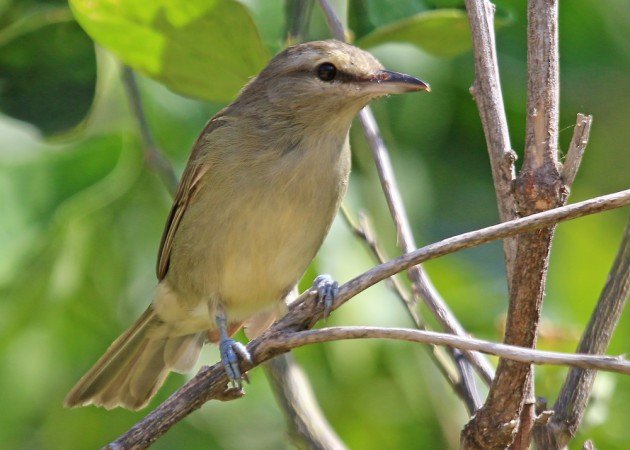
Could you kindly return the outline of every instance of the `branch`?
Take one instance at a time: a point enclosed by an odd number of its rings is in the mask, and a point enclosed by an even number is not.
[[[525,154],[523,168],[514,184],[514,196],[519,214],[525,216],[563,205],[566,200],[568,191],[559,175],[558,166],[559,66],[558,61],[558,0],[528,0],[528,85]],[[533,377],[533,367],[500,359],[494,382],[483,407],[467,425],[462,434],[462,448],[505,448],[514,444],[511,448],[517,450],[529,448],[531,430],[535,421],[535,403]],[[510,297],[504,343],[533,348],[535,344],[542,306],[547,271],[554,226],[531,233],[522,235],[517,239],[513,265],[508,267],[508,281]]]
[[[458,365],[463,357],[459,350],[454,350],[446,354],[444,349],[438,346],[433,345],[424,347],[438,369],[442,374],[454,391],[464,402],[470,414],[474,413],[481,403],[479,399],[470,394],[474,391],[464,384],[468,381],[461,376],[469,366],[463,363],[458,371]],[[344,205],[342,205],[341,212],[346,224],[355,236],[367,245],[377,263],[384,263],[388,258],[381,248],[366,216],[362,213],[359,218],[359,224],[355,223]],[[407,309],[417,329],[429,330],[428,326],[419,315],[416,306],[409,294],[396,275],[386,280],[388,284]],[[454,361],[455,365],[448,363],[449,356]],[[469,374],[470,379],[473,374]]]
[[[342,23],[328,0],[317,0],[321,8],[324,13],[328,26],[334,38],[338,40],[343,42],[347,42],[347,39],[344,25]]]
[[[405,253],[415,250],[416,246],[411,227],[397,183],[389,155],[369,105],[359,112],[359,118],[367,140],[372,150],[382,188],[393,220],[397,230],[398,241]],[[408,274],[413,284],[415,297],[421,297],[429,309],[446,331],[463,336],[467,334],[463,327],[437,291],[423,268],[419,266],[410,268]],[[318,0],[324,13],[334,38],[345,41],[345,33],[343,25],[327,0]],[[460,377],[464,384],[466,404],[475,410],[480,406],[479,395],[473,377],[469,376],[469,370],[460,370]],[[478,354],[466,351],[464,355],[488,385],[491,381],[493,376],[493,370],[487,361]],[[411,315],[417,306],[413,304],[408,304]]]
[[[547,169],[551,166],[556,169],[558,161],[559,88],[559,51],[558,28],[558,0],[528,0],[528,63],[527,114],[524,171]]]
[[[408,253],[416,249],[411,227],[399,191],[387,149],[381,137],[380,132],[370,108],[366,107],[359,113],[359,118],[363,126],[366,137],[372,149],[383,190],[385,194],[391,214],[398,231],[398,238],[401,244],[403,252]],[[421,266],[409,268],[409,276],[413,283],[415,292],[424,300],[426,305],[435,317],[447,332],[463,336],[467,335],[466,331],[437,291],[426,273]],[[489,384],[493,381],[493,370],[485,359],[474,353],[467,351],[463,352],[484,381]],[[470,394],[473,397],[479,394],[475,392]]]
[[[500,82],[495,40],[494,25],[494,5],[488,0],[466,0],[466,7],[472,34],[473,49],[475,61],[475,80],[471,88],[471,92],[477,104],[486,139],[497,200],[500,221],[513,220],[516,216],[516,207],[512,192],[512,184],[515,178],[514,163],[516,159],[516,155],[511,147],[507,122]],[[516,249],[516,244],[514,240],[505,240],[504,245],[508,281],[511,277]]]
[[[309,381],[304,372],[294,359],[290,353],[278,356],[266,362],[264,368],[270,384],[275,394],[276,400],[283,410],[288,422],[288,428],[291,439],[297,448],[306,448],[312,450],[342,450],[347,448],[331,427],[318,404]]]
[[[313,8],[313,0],[288,0],[285,4],[286,17],[288,18],[287,22],[287,45],[292,45],[296,43],[303,42],[308,32],[309,23]]]
[[[357,224],[352,218],[346,206],[342,204],[340,210],[342,217],[352,234],[366,244],[376,263],[383,263],[389,259],[379,244],[370,222],[366,215],[362,213],[359,214],[359,223]],[[420,329],[425,329],[426,324],[419,314],[415,307],[416,305],[410,297],[410,294],[400,280],[398,276],[393,276],[386,280],[392,291],[401,301],[407,309],[416,327]]]
[[[273,339],[268,340],[264,345],[274,349],[280,349],[284,351],[312,344],[351,339],[393,339],[426,344],[447,346],[455,348],[472,350],[516,361],[532,364],[539,364],[560,365],[592,370],[601,370],[626,374],[630,374],[630,362],[622,356],[615,356],[576,354],[536,350],[486,341],[469,337],[461,337],[450,334],[429,331],[400,328],[393,328],[358,326],[348,326],[346,327],[332,327],[278,335]]]
[[[578,113],[576,123],[569,149],[562,167],[561,176],[566,187],[571,189],[588,143],[593,118],[589,114],[588,116]]]
[[[577,352],[587,354],[603,354],[607,348],[620,318],[627,299],[630,294],[630,220],[626,227],[623,239],[614,263],[586,330],[582,336]],[[548,424],[536,430],[536,443],[538,449],[563,449],[576,434],[580,426],[588,402],[595,378],[596,372],[592,370],[571,369],[568,374],[553,408],[554,414]]]
[[[446,239],[401,256],[373,268],[342,285],[332,307],[333,310],[372,285],[412,266],[456,251],[543,227],[562,221],[620,207],[630,204],[630,189],[624,191],[595,198],[512,221],[499,224]],[[228,379],[220,363],[213,366],[204,368],[191,380],[132,428],[109,446],[110,449],[130,448],[139,449],[145,448],[166,432],[175,424],[213,398],[225,398]],[[265,347],[265,342],[279,334],[300,331],[310,328],[322,317],[323,312],[316,299],[316,292],[308,291],[291,304],[288,313],[259,337],[248,344],[248,350],[252,356],[253,366],[246,362],[240,363],[243,372],[277,355],[281,351]]]
[[[122,78],[130,106],[138,125],[140,131],[145,159],[148,165],[159,177],[171,195],[175,194],[178,182],[173,168],[167,158],[163,155],[154,139],[149,127],[144,110],[137,82],[133,70],[127,66],[123,66],[122,71]]]

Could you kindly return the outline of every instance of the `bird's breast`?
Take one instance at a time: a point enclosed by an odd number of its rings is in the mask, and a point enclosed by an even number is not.
[[[219,298],[227,305],[231,318],[245,318],[274,302],[280,300],[299,279],[319,248],[331,224],[347,185],[350,166],[349,148],[346,135],[337,139],[328,136],[306,141],[258,159],[251,155],[239,164],[235,160],[219,161],[209,170],[201,190],[187,211],[175,241],[170,269],[172,280],[192,298]]]

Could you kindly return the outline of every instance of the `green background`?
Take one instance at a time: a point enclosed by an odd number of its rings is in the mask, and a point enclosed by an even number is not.
[[[170,199],[161,181],[145,166],[136,123],[129,110],[120,79],[120,59],[138,70],[149,122],[159,144],[180,174],[192,144],[205,122],[285,44],[285,3],[280,0],[169,0],[71,0],[70,7],[63,1],[0,0],[0,392],[0,447],[20,449],[96,449],[119,435],[147,413],[89,408],[65,410],[60,405],[69,388],[148,304],[155,286],[154,263]],[[459,0],[353,0],[332,2],[349,22],[355,41],[375,54],[388,68],[413,74],[431,83],[432,93],[398,96],[376,101],[373,107],[391,154],[417,240],[421,245],[498,221],[485,143],[476,107],[468,91],[474,76],[466,18]],[[308,373],[325,414],[348,446],[354,449],[455,448],[467,414],[419,345],[398,342],[358,341],[309,346],[294,353]],[[626,0],[561,2],[561,147],[566,151],[577,112],[595,115],[591,140],[570,200],[577,201],[629,187],[630,97],[630,5]],[[559,225],[554,244],[539,347],[572,352],[605,280],[628,217],[627,208]],[[156,442],[154,448],[276,449],[289,447],[284,420],[261,370],[255,369],[244,399],[228,403],[210,402]],[[495,243],[432,261],[425,268],[464,326],[477,337],[499,341],[507,303],[501,244]],[[526,82],[526,2],[502,0],[498,3],[498,54],[512,144],[521,157],[524,138]],[[630,377],[603,373],[598,376],[592,400],[574,448],[590,437],[600,449],[627,449],[630,415]],[[367,210],[389,255],[397,255],[394,230],[360,126],[351,130],[354,168],[346,204],[354,211]],[[341,283],[373,266],[364,247],[338,219],[302,285],[307,286],[318,272],[332,273]],[[332,315],[327,325],[411,326],[405,310],[382,284],[364,292]],[[537,393],[554,401],[567,369],[545,367],[537,369]],[[630,321],[624,316],[608,351],[614,354],[629,352]],[[308,39],[328,38],[329,34],[320,11],[314,8]],[[156,405],[185,381],[185,376],[171,375],[151,406]],[[218,361],[217,349],[208,347],[201,356],[204,364]]]

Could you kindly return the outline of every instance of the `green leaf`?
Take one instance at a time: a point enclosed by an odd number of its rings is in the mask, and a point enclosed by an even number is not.
[[[34,124],[46,135],[62,133],[74,127],[84,119],[90,109],[95,92],[96,74],[96,66],[93,42],[74,21],[67,7],[55,8],[40,7],[32,10],[10,25],[0,31],[0,110],[16,118]]]
[[[261,70],[270,57],[246,8],[234,0],[70,0],[71,8],[78,22],[94,40],[117,55],[122,61],[138,71],[163,83],[173,90],[186,95],[214,101],[230,101],[249,78]]]
[[[417,14],[411,17],[378,28],[358,41],[357,45],[364,47],[371,47],[390,42],[406,42],[436,56],[445,57],[452,57],[467,51],[471,48],[471,36],[467,17],[464,11],[456,9],[441,9]]]
[[[357,40],[370,33],[380,26],[406,18],[426,10],[426,6],[422,0],[408,0],[404,1],[396,0],[349,0],[348,5],[348,17],[349,25]]]

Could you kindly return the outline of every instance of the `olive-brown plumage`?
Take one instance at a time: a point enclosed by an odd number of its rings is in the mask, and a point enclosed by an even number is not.
[[[138,321],[111,345],[105,354],[69,393],[65,401],[66,406],[96,405],[108,408],[119,406],[135,409],[145,406],[171,371],[187,371],[193,367],[203,344],[207,339],[230,346],[228,336],[244,324],[250,337],[266,329],[283,309],[283,300],[294,287],[315,255],[328,231],[347,186],[350,169],[348,133],[353,118],[371,99],[388,94],[429,89],[426,84],[409,76],[388,71],[370,54],[348,44],[331,40],[305,43],[288,48],[273,59],[265,69],[244,88],[235,101],[210,120],[196,142],[181,180],[167,221],[158,256],[157,271],[159,282],[150,306]]]

